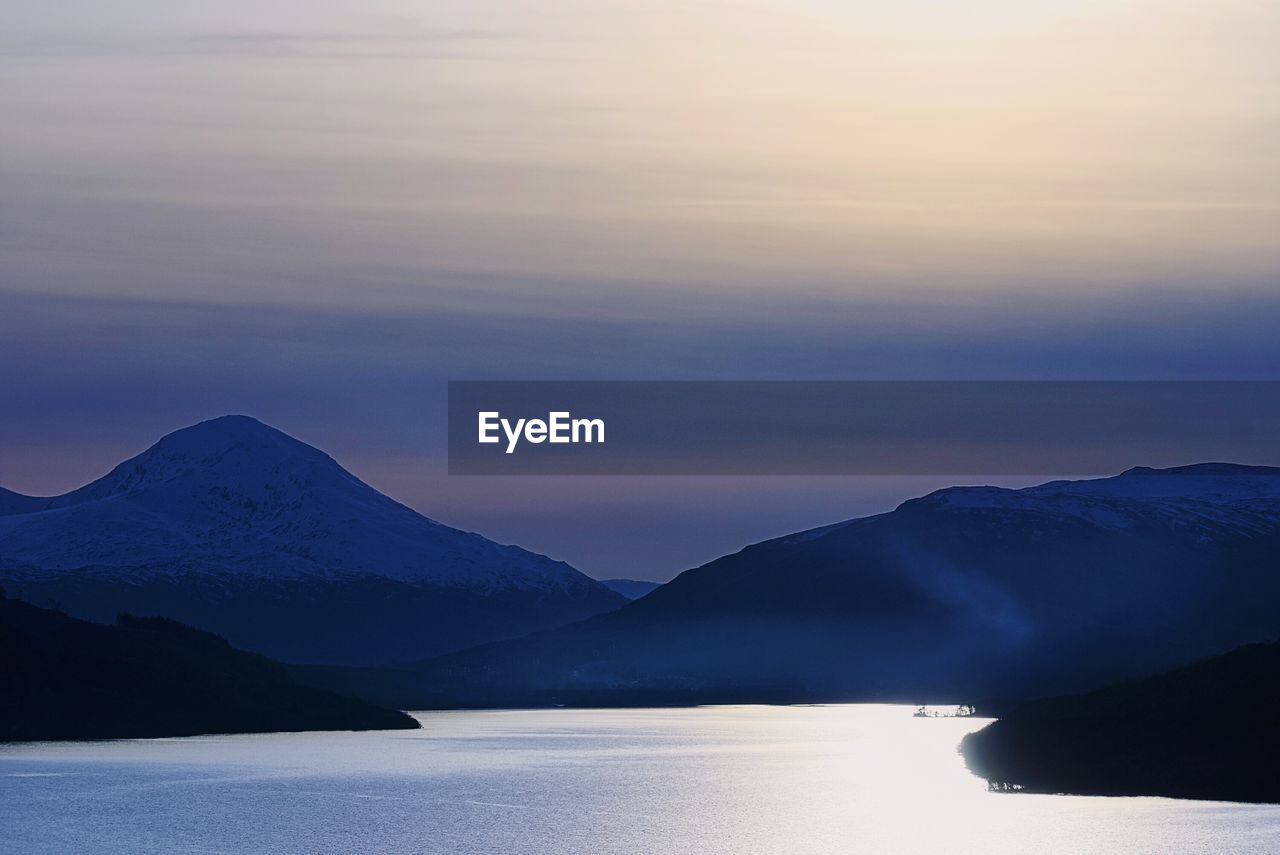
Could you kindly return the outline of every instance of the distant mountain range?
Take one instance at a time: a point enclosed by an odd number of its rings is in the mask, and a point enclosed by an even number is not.
[[[1185,798],[1265,802],[1280,802],[1280,778],[1276,775],[1275,758],[1280,755],[1280,643],[1249,645],[1221,656],[1160,675],[1112,686],[1083,695],[1046,699],[1024,704],[988,727],[963,739],[962,750],[971,769],[995,785],[1034,792],[1100,795],[1154,795]]]
[[[602,580],[602,584],[629,600],[634,600],[644,596],[661,586],[661,583],[641,580],[624,579],[623,578]]]
[[[1105,479],[1054,482],[1022,490],[959,486],[906,502],[893,511],[765,541],[692,570],[646,593],[633,579],[598,583],[560,562],[436,523],[365,485],[322,452],[245,416],[227,416],[175,432],[102,478],[64,496],[40,499],[0,490],[0,582],[14,597],[107,623],[119,612],[160,615],[218,633],[239,647],[312,668],[294,670],[308,679],[403,707],[848,700],[959,701],[1024,698],[1082,690],[1168,668],[1280,633],[1280,469],[1214,463],[1163,470],[1139,468]]]
[[[692,570],[617,611],[512,642],[494,643],[420,664],[423,683],[460,705],[671,703],[756,700],[795,701],[888,699],[919,702],[1031,697],[1084,689],[1160,670],[1280,633],[1280,469],[1208,464],[1163,470],[1136,468],[1109,479],[1053,482],[1020,491],[981,486],[945,489],[904,503],[894,511],[766,541]]]
[[[402,662],[547,628],[615,609],[627,600],[564,563],[437,523],[367,486],[322,452],[247,416],[225,416],[174,432],[96,481],[62,496],[43,499],[0,490],[0,583],[14,596],[92,620],[111,622],[118,612],[163,615],[221,635],[237,646],[291,662],[374,664]]]
[[[262,657],[235,650],[222,639],[164,619],[123,617],[116,626],[103,626],[0,596],[0,741],[126,738],[193,735],[197,734],[323,730],[413,729],[419,726],[409,715],[299,684],[283,666]]]

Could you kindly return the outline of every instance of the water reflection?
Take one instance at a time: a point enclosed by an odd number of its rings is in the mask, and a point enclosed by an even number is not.
[[[1065,853],[1270,852],[1280,829],[1280,807],[1141,798],[1107,799],[993,793],[966,769],[956,750],[961,737],[989,721],[978,717],[917,719],[912,707],[859,705],[815,707],[718,707],[666,710],[560,710],[425,713],[423,731],[361,734],[299,734],[26,746],[0,748],[0,852],[173,851],[560,853],[826,853],[830,852]]]

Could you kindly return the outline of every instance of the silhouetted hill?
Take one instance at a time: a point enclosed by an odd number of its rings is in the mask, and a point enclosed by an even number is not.
[[[297,683],[282,666],[260,656],[235,650],[223,639],[165,619],[121,616],[118,626],[94,624],[0,596],[0,741],[153,737],[221,733],[332,730],[406,729],[418,728],[416,720],[402,713]]]
[[[618,579],[602,580],[602,584],[630,600],[634,600],[647,595],[663,584],[646,580]]]
[[[59,497],[41,499],[0,492],[0,581],[12,596],[92,620],[111,621],[119,611],[163,615],[222,635],[238,646],[290,662],[377,664],[402,662],[574,621],[619,607],[627,600],[564,563],[437,523],[369,487],[320,451],[246,416],[226,416],[176,431],[97,481]]]
[[[614,698],[708,702],[753,699],[819,701],[884,699],[914,702],[1033,697],[1081,690],[1163,669],[1280,633],[1280,573],[1280,469],[1208,464],[1167,470],[1135,469],[1109,479],[1052,483],[1020,490],[980,487],[947,489],[904,503],[895,511],[766,541],[688,572],[615,612],[511,642],[497,642],[421,664],[428,684],[462,704],[609,703]]]
[[[285,666],[298,682],[346,696],[356,697],[376,705],[408,710],[452,709],[460,706],[452,696],[434,690],[430,682],[418,671],[409,667],[371,667],[305,664]]]
[[[1280,643],[1254,644],[1188,667],[1079,696],[1046,699],[1025,704],[986,728],[965,738],[961,747],[971,770],[998,785],[1018,786],[1030,792],[1106,795],[1151,795],[1220,800],[1280,802],[1280,780],[1274,763],[1280,755]]]

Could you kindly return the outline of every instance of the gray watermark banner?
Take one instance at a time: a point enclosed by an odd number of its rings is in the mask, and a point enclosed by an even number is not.
[[[449,383],[448,439],[450,475],[971,475],[1110,474],[1138,465],[1169,466],[1203,462],[1280,464],[1280,381],[457,381]]]

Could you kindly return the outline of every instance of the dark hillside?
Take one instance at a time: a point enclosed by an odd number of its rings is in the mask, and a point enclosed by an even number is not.
[[[116,626],[94,624],[18,601],[0,598],[0,741],[153,737],[221,733],[332,730],[408,729],[419,726],[409,715],[296,683],[284,667],[266,658],[234,649],[225,640],[169,620],[122,616]]]

